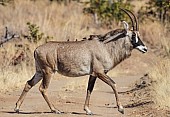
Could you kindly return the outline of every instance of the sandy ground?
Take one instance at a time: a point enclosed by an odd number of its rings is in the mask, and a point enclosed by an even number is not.
[[[85,101],[86,90],[82,88],[78,88],[74,90],[70,90],[65,87],[65,82],[69,82],[68,81],[72,82],[76,80],[80,80],[87,81],[85,80],[89,77],[83,77],[79,78],[63,78],[55,80],[53,79],[49,88],[49,96],[50,98],[53,102],[56,108],[64,112],[63,114],[58,115],[51,113],[49,108],[45,101],[38,90],[38,85],[36,86],[32,89],[30,91],[26,97],[21,107],[20,114],[16,114],[13,110],[15,106],[15,104],[22,90],[19,90],[12,93],[7,93],[0,96],[0,117],[11,117],[9,116],[16,117],[24,116],[33,117],[51,117],[55,116],[70,117],[85,117],[87,116],[83,110],[84,101]],[[95,89],[92,94],[90,104],[91,102],[90,109],[93,111],[94,115],[93,117],[101,116],[104,117],[129,117],[133,115],[131,115],[135,110],[135,108],[125,108],[125,114],[123,115],[117,111],[117,109],[115,103],[115,98],[110,87],[102,82],[102,81],[98,79],[96,83],[96,85]],[[141,77],[139,76],[127,76],[125,77],[113,78],[117,83],[119,93],[120,92],[128,90],[129,90],[129,86],[139,78]],[[120,99],[123,105],[127,104],[131,96],[119,94]]]

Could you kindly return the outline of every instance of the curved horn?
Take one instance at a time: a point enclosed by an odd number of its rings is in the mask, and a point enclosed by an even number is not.
[[[136,30],[139,31],[139,27],[137,18],[134,14],[134,13],[129,10],[126,9],[126,11],[130,12],[133,16],[135,20],[136,24]]]
[[[133,30],[135,30],[134,21],[129,13],[130,12],[125,9],[119,8],[126,13],[129,17],[131,19]]]

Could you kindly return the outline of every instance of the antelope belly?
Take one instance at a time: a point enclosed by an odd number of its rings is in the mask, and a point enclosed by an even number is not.
[[[91,69],[89,64],[87,63],[82,64],[72,63],[66,64],[62,63],[58,63],[58,73],[62,74],[63,75],[71,77],[75,77],[87,75],[91,73]]]

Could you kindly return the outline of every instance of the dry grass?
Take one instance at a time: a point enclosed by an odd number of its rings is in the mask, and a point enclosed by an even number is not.
[[[22,62],[22,63],[16,66],[12,66],[11,63],[12,58],[17,54],[22,51],[24,50],[16,48],[14,43],[9,43],[0,48],[0,65],[1,63],[0,70],[0,83],[1,89],[0,87],[0,92],[3,92],[12,91],[19,87],[23,86],[23,85],[26,81],[26,80],[30,79],[30,78],[33,73],[33,69],[30,65],[34,63],[32,62],[31,61],[29,66],[25,63],[27,62]]]
[[[13,91],[22,86],[23,86],[26,81],[31,78],[32,74],[33,74],[33,70],[25,65],[21,65],[23,66],[19,66],[18,68],[14,67],[9,67],[4,69],[0,69],[0,74],[1,72],[0,79],[0,83],[1,89],[0,87],[0,92],[4,92],[2,93]]]
[[[165,28],[161,23],[157,22],[158,21],[152,22],[148,21],[143,24],[140,25],[143,25],[139,28],[141,29],[140,31],[142,39],[146,42],[147,42],[148,45],[150,49],[152,49],[153,52],[154,50],[154,54],[158,56],[160,56],[161,55],[164,59],[164,57],[169,58],[170,56],[170,40],[169,42],[170,36],[169,29]]]
[[[14,5],[9,6],[5,7],[0,6],[0,11],[4,11],[4,12],[0,14],[0,19],[1,17],[2,22],[0,22],[0,29],[3,29],[5,25],[6,26],[7,26],[13,30],[18,32],[27,33],[27,27],[26,23],[29,22],[36,24],[41,27],[40,28],[41,32],[43,32],[48,35],[55,37],[54,40],[66,40],[69,38],[73,39],[77,38],[81,38],[94,33],[94,31],[90,26],[91,21],[92,23],[91,18],[90,18],[84,15],[83,15],[82,11],[81,4],[76,3],[68,5],[67,7],[63,5],[60,5],[56,3],[55,2],[51,4],[49,0],[45,0],[41,1],[42,0],[38,0],[35,2],[33,2],[29,0],[19,1],[21,0],[15,0]]]
[[[166,107],[170,108],[170,80],[169,81],[170,77],[170,63],[169,59],[162,60],[161,58],[161,61],[155,63],[154,67],[153,68],[149,74],[149,78],[150,77],[152,81],[151,90],[151,94],[153,98],[152,98],[155,103],[156,104],[160,107],[162,108],[166,108]]]
[[[149,23],[149,22],[141,28],[143,33],[144,39],[148,39],[144,41],[146,41],[149,43],[151,48],[154,48],[154,52],[157,53],[155,54],[161,56],[156,58],[158,59],[156,61],[152,61],[153,63],[153,67],[152,65],[151,70],[149,73],[149,78],[153,81],[151,87],[151,96],[153,97],[152,99],[155,103],[158,106],[162,108],[166,108],[166,107],[170,108],[170,88],[169,90],[170,84],[170,80],[169,82],[170,74],[170,59],[169,61],[170,53],[170,44],[169,39],[170,36],[166,28],[162,27],[164,26],[157,22]]]
[[[149,22],[144,22],[146,23],[142,24],[141,23],[142,27],[140,27],[142,37],[143,35],[143,40],[144,40],[149,43],[151,47],[152,47],[160,48],[160,46],[162,38],[166,37],[165,35],[166,33],[165,28],[160,23],[155,21],[156,22],[152,22],[148,21]]]
[[[150,93],[152,97],[152,99],[158,107],[164,108],[168,107],[169,109],[170,105],[170,88],[169,90],[170,84],[170,79],[169,81],[170,75],[170,59],[169,61],[170,53],[170,40],[169,42],[170,36],[168,30],[161,24],[160,23],[156,21],[154,22],[147,21],[140,27],[141,31],[141,35],[143,36],[143,40],[145,40],[149,44],[151,49],[153,49],[152,51],[158,56],[160,56],[153,60],[155,60],[156,61],[151,61],[152,65],[151,69],[149,73],[149,78],[153,81],[151,86]]]

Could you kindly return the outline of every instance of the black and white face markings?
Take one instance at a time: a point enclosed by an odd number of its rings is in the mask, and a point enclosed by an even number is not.
[[[144,53],[147,52],[147,48],[141,40],[139,36],[139,32],[138,32],[134,31],[136,32],[132,32],[132,38],[131,42],[133,46],[133,48],[135,48]]]

